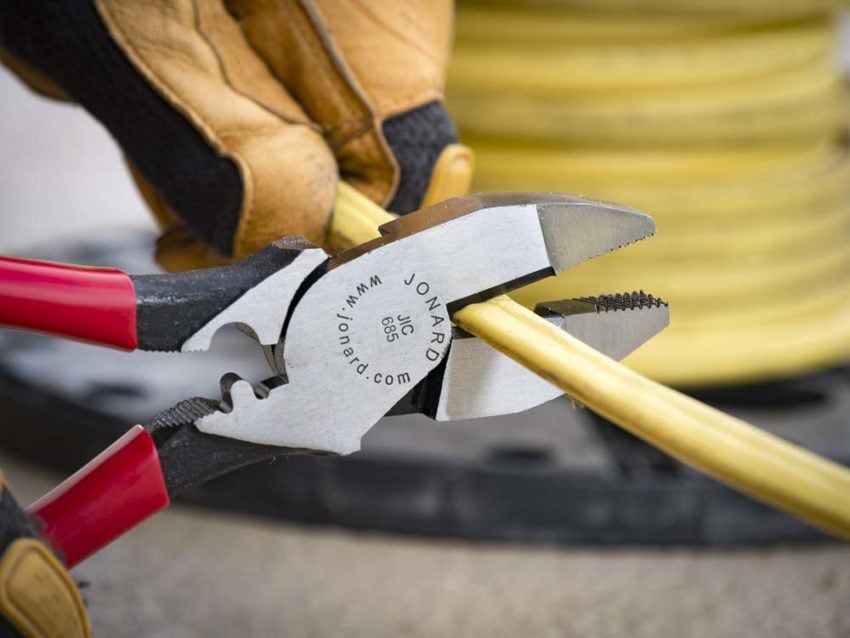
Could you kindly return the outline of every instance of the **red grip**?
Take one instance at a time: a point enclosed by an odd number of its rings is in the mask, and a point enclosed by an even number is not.
[[[5,257],[0,257],[0,325],[42,332],[132,350],[137,346],[135,293],[131,278],[120,270],[95,268]]]
[[[147,431],[141,426],[137,425],[76,473],[30,506],[27,512],[34,518],[42,536],[63,555],[66,565],[72,567],[169,504],[169,498],[155,445]]]

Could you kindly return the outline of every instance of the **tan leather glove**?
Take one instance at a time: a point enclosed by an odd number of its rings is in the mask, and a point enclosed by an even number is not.
[[[38,91],[77,100],[103,122],[124,149],[140,189],[166,232],[158,246],[158,260],[169,270],[211,264],[253,252],[282,235],[300,235],[320,245],[324,240],[339,175],[377,202],[400,214],[418,208],[432,183],[435,164],[469,172],[469,154],[455,145],[457,135],[441,104],[444,69],[449,48],[452,9],[450,0],[421,0],[399,3],[376,0],[227,0],[120,0],[54,0],[32,3],[22,0],[6,0],[0,8],[0,50],[5,61]]]
[[[26,638],[89,638],[90,630],[86,609],[77,586],[63,565],[48,547],[38,538],[32,523],[3,484],[2,474],[0,474],[0,636],[22,636]]]

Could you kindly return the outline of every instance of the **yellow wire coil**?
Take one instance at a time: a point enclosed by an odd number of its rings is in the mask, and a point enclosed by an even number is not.
[[[476,190],[532,190],[573,192],[628,204],[654,215],[658,236],[515,293],[515,298],[528,305],[543,299],[643,288],[671,302],[671,327],[627,361],[637,369],[665,382],[686,386],[728,384],[803,373],[846,361],[850,355],[850,157],[843,135],[850,115],[850,98],[836,59],[833,13],[841,2],[784,0],[742,3],[723,0],[602,0],[540,0],[532,4],[506,1],[491,3],[464,2],[459,6],[456,50],[449,76],[448,102],[466,142],[477,152]]]

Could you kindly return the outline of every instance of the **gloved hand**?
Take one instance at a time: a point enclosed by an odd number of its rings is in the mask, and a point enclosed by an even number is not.
[[[77,586],[60,561],[39,537],[25,511],[21,508],[3,483],[3,477],[0,473],[0,636],[6,637],[47,638],[51,637],[88,638],[91,634],[85,606]]]
[[[0,56],[27,84],[43,94],[78,101],[106,126],[125,152],[138,185],[165,232],[158,245],[157,258],[170,271],[212,264],[247,255],[283,235],[299,235],[322,245],[340,176],[388,210],[402,214],[418,208],[430,187],[434,191],[435,164],[462,176],[471,174],[469,151],[457,145],[454,128],[441,102],[452,15],[451,0],[419,0],[401,3],[370,0],[5,0],[0,5]]]

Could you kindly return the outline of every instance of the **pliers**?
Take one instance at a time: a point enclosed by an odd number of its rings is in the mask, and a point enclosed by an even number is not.
[[[349,454],[359,449],[362,436],[383,416],[419,412],[441,422],[522,411],[559,396],[561,391],[451,323],[453,311],[564,270],[653,234],[653,219],[628,208],[567,195],[508,193],[456,198],[418,211],[382,226],[379,238],[333,256],[299,238],[286,238],[233,265],[176,274],[128,275],[118,270],[96,269],[10,258],[0,259],[0,324],[122,348],[182,352],[208,349],[218,328],[234,323],[260,344],[273,375],[255,386],[230,372],[221,379],[222,399],[189,398],[132,429],[77,473],[28,508],[46,538],[70,567],[165,506],[181,491],[248,464],[296,453]],[[535,312],[613,358],[622,358],[669,323],[668,305],[651,295],[637,292],[541,303]]]

